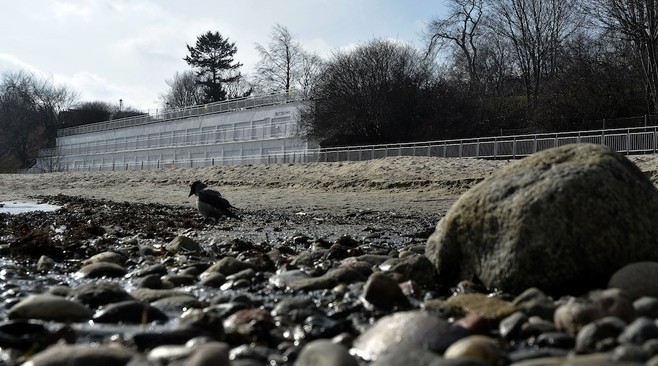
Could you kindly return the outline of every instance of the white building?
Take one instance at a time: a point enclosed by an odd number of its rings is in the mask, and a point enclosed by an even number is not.
[[[253,97],[193,107],[152,116],[142,116],[97,123],[59,130],[55,149],[43,151],[33,171],[75,170],[118,170],[238,164],[249,164],[316,161],[318,146],[298,133],[299,109],[304,102],[287,96],[274,95],[262,97]]]

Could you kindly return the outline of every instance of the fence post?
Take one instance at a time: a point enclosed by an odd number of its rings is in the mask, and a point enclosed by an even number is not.
[[[493,155],[493,159],[496,160],[498,146],[497,137],[494,137]]]
[[[517,143],[516,145],[517,140],[516,139],[516,135],[513,139],[512,151],[512,155],[513,159],[516,159],[516,149]]]

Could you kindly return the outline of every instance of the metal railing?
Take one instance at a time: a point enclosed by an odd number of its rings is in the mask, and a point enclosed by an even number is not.
[[[77,171],[92,170],[119,170],[156,169],[182,167],[200,167],[220,165],[294,163],[361,161],[396,156],[420,156],[454,158],[511,159],[520,158],[542,150],[573,143],[594,143],[606,145],[618,152],[625,154],[656,153],[658,146],[658,126],[646,127],[525,135],[432,141],[423,142],[310,149],[268,154],[191,159],[166,160],[92,164],[81,166],[66,166],[63,170]]]
[[[320,149],[318,154],[320,161],[326,162],[360,160],[366,160],[392,156],[420,156],[501,159],[513,159],[523,157],[545,149],[573,143],[594,143],[606,145],[616,151],[624,154],[643,153],[655,153],[658,148],[658,126],[649,126],[645,127],[584,131],[489,137],[394,144],[371,145]]]
[[[303,96],[286,93],[242,98],[177,109],[165,111],[153,115],[147,114],[84,125],[60,129],[57,132],[57,137],[64,137],[78,134],[91,133],[129,127],[137,126],[170,120],[179,119],[209,114],[229,112],[240,110],[258,108],[273,105],[285,104],[290,102],[303,100]]]

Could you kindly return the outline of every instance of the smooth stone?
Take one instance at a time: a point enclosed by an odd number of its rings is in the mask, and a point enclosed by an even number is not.
[[[167,297],[182,296],[190,296],[190,295],[182,291],[177,290],[163,289],[138,288],[130,292],[131,296],[140,301],[147,302],[153,302]]]
[[[536,337],[535,344],[539,347],[549,347],[567,349],[569,350],[574,348],[575,344],[575,339],[574,337],[562,332],[545,332],[540,334]]]
[[[110,251],[105,251],[107,252],[102,252],[94,255],[81,263],[85,265],[102,262],[113,263],[123,267],[125,261],[122,255],[118,253]]]
[[[126,269],[119,265],[114,263],[108,262],[96,262],[83,266],[78,272],[82,277],[87,278],[100,278],[104,277],[113,278],[117,278],[125,276],[127,273]]]
[[[226,282],[226,276],[218,272],[217,272],[206,275],[199,283],[200,286],[205,286],[214,288],[218,288]]]
[[[658,338],[658,327],[653,319],[642,317],[630,323],[618,337],[619,344],[631,344],[640,345],[644,343],[645,341]]]
[[[397,282],[383,272],[374,272],[368,279],[364,285],[362,297],[366,304],[370,304],[377,308],[386,309],[391,309],[397,306],[404,306],[409,304],[407,297],[403,294],[401,289]]]
[[[182,366],[230,366],[231,364],[229,357],[230,346],[226,343],[214,342],[209,342],[195,347],[194,352],[185,362]]]
[[[340,267],[329,270],[321,276],[304,279],[296,280],[289,283],[288,286],[291,290],[304,291],[323,289],[330,289],[341,283],[346,283],[348,284],[361,281],[365,281],[367,278],[362,272],[350,266],[348,267]]]
[[[643,317],[654,318],[658,318],[658,298],[644,296],[639,298],[633,302],[633,306],[637,315],[638,316]]]
[[[488,319],[496,320],[500,320],[514,313],[516,310],[515,306],[511,303],[495,297],[491,297],[484,294],[476,293],[469,293],[467,294],[461,294],[449,297],[447,300],[447,305],[461,308],[466,313],[476,313]]]
[[[515,339],[520,336],[522,327],[525,322],[529,321],[527,316],[524,312],[518,311],[501,320],[499,324],[499,333],[504,339],[509,340]]]
[[[638,261],[638,262],[627,264],[612,274],[608,282],[608,288],[618,288],[623,290],[634,300],[644,296],[654,297],[658,297],[658,283],[652,279],[658,278],[658,262],[652,261]]]
[[[160,345],[150,350],[147,354],[147,360],[159,364],[168,364],[180,361],[189,357],[195,350],[185,345]]]
[[[152,306],[162,311],[167,312],[181,312],[187,309],[193,308],[197,308],[201,307],[202,303],[195,297],[191,295],[185,295],[181,296],[176,296],[166,297],[155,301],[151,303]]]
[[[134,298],[122,287],[117,283],[105,281],[94,281],[96,282],[82,284],[74,288],[70,292],[70,299],[81,303],[93,309],[106,304],[130,300],[134,300]]]
[[[404,312],[397,312],[379,319],[368,329],[357,337],[352,348],[352,353],[366,360],[375,360],[394,346],[407,345],[436,352],[441,354],[454,342],[469,335],[468,331],[460,327],[453,326],[448,322],[426,312],[422,311],[408,311]]]
[[[626,322],[630,322],[636,317],[635,310],[627,294],[619,289],[613,288],[591,294],[589,299],[577,298],[571,298],[565,303],[559,306],[554,315],[554,322],[557,330],[566,332],[571,335],[576,335],[583,326],[599,319],[610,316],[617,317]]]
[[[539,289],[534,287],[526,290],[514,298],[512,303],[517,309],[522,311],[528,316],[538,316],[544,319],[552,321],[554,313],[557,307],[553,300]]]
[[[145,324],[153,322],[165,322],[168,320],[168,316],[158,309],[156,307],[133,300],[120,302],[107,305],[96,313],[93,318],[94,322],[101,323],[113,323],[136,324]]]
[[[319,340],[311,341],[303,347],[298,357],[293,365],[296,366],[358,366],[358,362],[349,352],[347,348],[340,344],[333,343],[328,340],[321,339]]]
[[[624,344],[616,347],[612,352],[612,356],[613,360],[618,361],[630,362],[642,364],[647,361],[651,358],[652,354],[641,346],[628,344]]]
[[[589,353],[597,351],[606,351],[601,348],[600,342],[610,338],[615,339],[623,332],[627,325],[623,320],[615,317],[607,317],[595,321],[585,325],[580,329],[576,337],[575,350],[580,353]]]
[[[227,335],[230,335],[242,340],[254,341],[263,339],[268,337],[270,332],[275,326],[274,320],[268,310],[257,308],[240,310],[228,316],[223,323],[224,330]]]
[[[42,254],[37,262],[37,271],[42,272],[48,271],[48,270],[52,269],[55,265],[55,261],[51,258],[47,256],[43,255]]]
[[[497,364],[502,355],[500,347],[498,343],[495,339],[486,336],[478,335],[474,335],[459,340],[450,345],[446,350],[443,356],[448,359],[463,358],[471,359],[481,362],[485,365],[489,365],[493,366]]]
[[[51,366],[74,365],[95,365],[99,366],[106,365],[125,365],[137,354],[128,348],[118,345],[103,345],[99,346],[89,345],[56,345],[50,347],[43,351],[36,354],[23,364],[25,366]]]
[[[131,341],[139,351],[142,351],[165,345],[182,345],[194,338],[209,336],[210,333],[202,329],[194,327],[187,327],[183,328],[167,330],[142,331],[132,334]]]
[[[255,270],[257,268],[254,265],[237,259],[233,257],[227,256],[218,261],[213,264],[203,272],[200,276],[202,280],[207,276],[215,272],[219,272],[226,276],[228,276],[246,269],[250,268]]]
[[[408,280],[412,280],[418,283],[422,286],[432,286],[436,284],[436,271],[433,265],[425,255],[411,255],[406,257],[397,259],[393,259],[383,263],[380,265],[380,269],[389,272],[395,272],[401,274],[400,283]]]
[[[428,240],[425,254],[435,267],[443,285],[451,286],[463,279],[477,275],[488,288],[496,288],[509,293],[519,293],[531,287],[537,287],[548,293],[560,294],[602,288],[617,269],[634,262],[648,260],[658,260],[658,191],[647,175],[623,155],[604,145],[580,143],[546,149],[507,165],[460,196],[437,225],[435,232]]]
[[[201,245],[192,239],[184,236],[177,236],[166,245],[166,250],[172,253],[199,253],[203,252]]]
[[[9,311],[7,315],[8,319],[37,319],[51,321],[67,322],[69,321],[73,322],[86,321],[92,318],[93,312],[82,304],[56,296],[48,295],[30,295],[13,306]]]

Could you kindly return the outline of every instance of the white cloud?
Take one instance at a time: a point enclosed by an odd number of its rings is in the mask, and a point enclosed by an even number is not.
[[[52,8],[54,13],[55,19],[61,23],[68,22],[74,20],[80,20],[87,23],[92,22],[93,13],[92,4],[84,1],[54,1]]]

